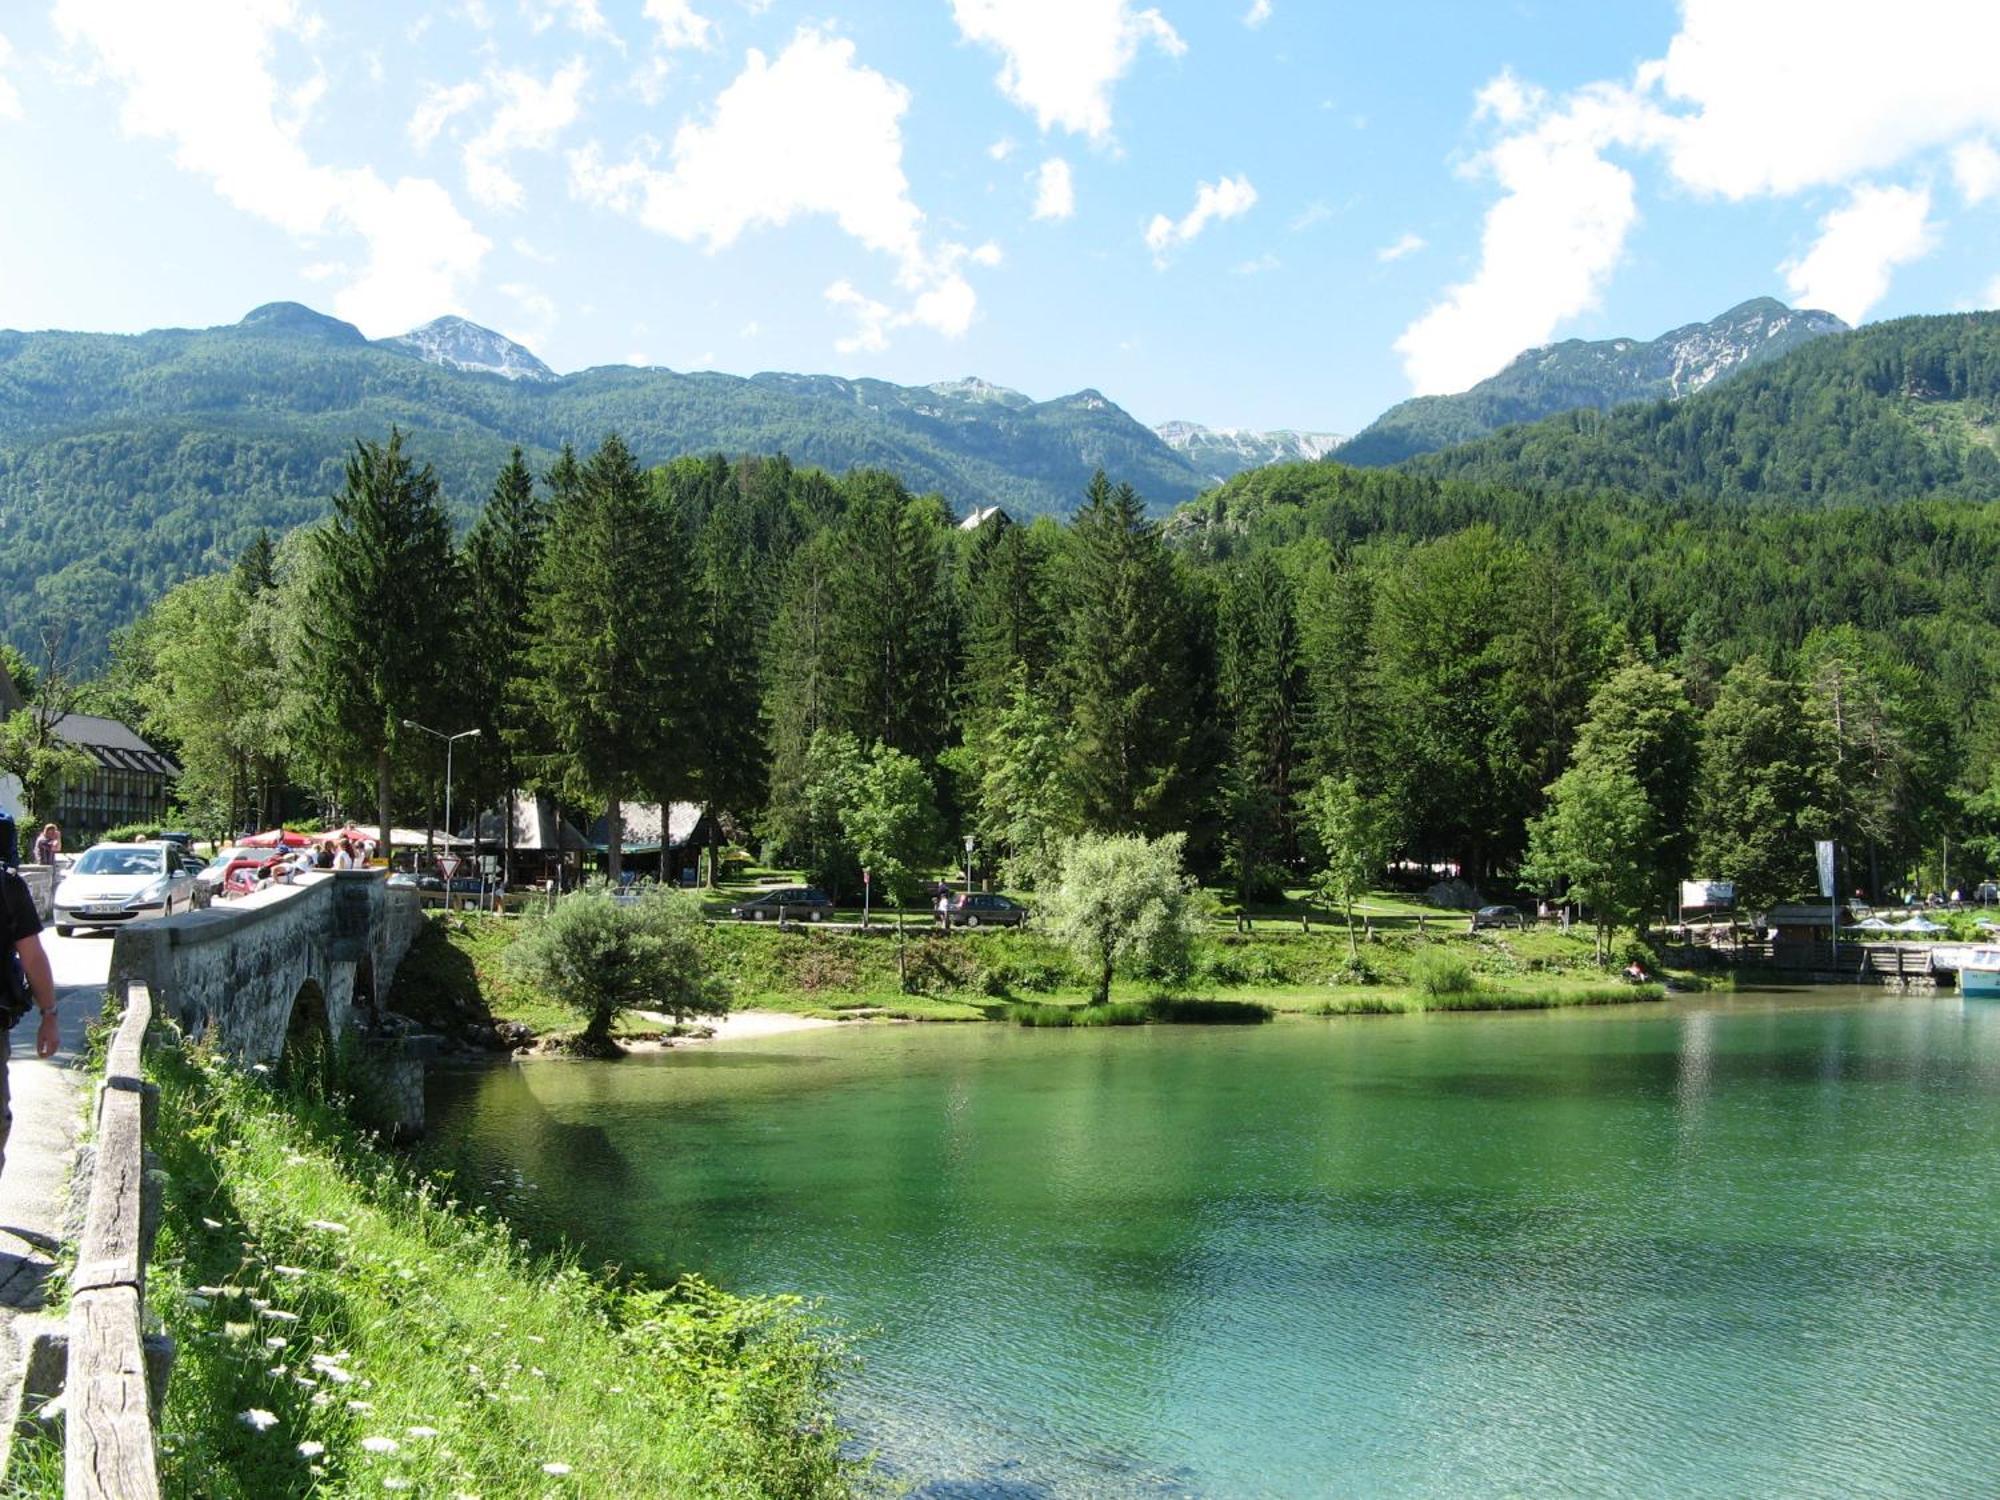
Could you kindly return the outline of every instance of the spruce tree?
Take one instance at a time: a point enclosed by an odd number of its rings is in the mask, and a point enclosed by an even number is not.
[[[1242,900],[1265,899],[1282,889],[1285,872],[1296,854],[1295,801],[1301,778],[1297,738],[1304,690],[1293,589],[1272,552],[1264,549],[1233,571],[1221,595],[1219,693],[1230,749],[1224,774],[1225,864]]]
[[[692,692],[685,640],[672,599],[684,580],[685,549],[672,516],[654,497],[628,446],[613,433],[579,469],[572,482],[551,483],[556,495],[536,580],[534,639],[529,651],[531,698],[550,736],[543,768],[568,797],[604,807],[608,826],[609,868],[614,879],[622,872],[623,800],[648,791],[658,795],[686,765],[687,708]]]
[[[499,799],[503,824],[503,858],[511,874],[514,802],[522,754],[532,748],[534,716],[528,693],[534,585],[548,526],[548,507],[537,494],[533,477],[518,446],[495,480],[482,513],[467,536],[462,553],[467,595],[461,618],[465,638],[463,683],[470,723],[482,729],[481,774],[471,781],[475,809]]]
[[[1059,659],[1063,693],[1075,730],[1069,776],[1085,826],[1112,833],[1164,833],[1173,827],[1189,743],[1187,639],[1178,579],[1156,526],[1144,517],[1142,502],[1129,485],[1113,486],[1099,470],[1072,527],[1061,586],[1064,614]]]
[[[404,451],[401,432],[393,427],[387,444],[357,441],[327,524],[314,534],[314,572],[310,581],[309,660],[316,743],[322,759],[351,782],[373,768],[381,850],[390,849],[392,753],[406,737],[401,720],[426,714],[448,678],[455,568],[450,528],[431,466],[416,467]]]

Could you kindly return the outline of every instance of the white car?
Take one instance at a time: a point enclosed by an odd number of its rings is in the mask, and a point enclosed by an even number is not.
[[[137,919],[164,916],[194,908],[194,878],[174,846],[160,842],[97,845],[83,852],[55,889],[53,922],[57,935],[67,937],[78,927],[114,926]]]

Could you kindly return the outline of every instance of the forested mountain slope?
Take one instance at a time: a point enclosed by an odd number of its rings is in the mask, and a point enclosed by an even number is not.
[[[613,366],[550,378],[524,349],[455,319],[398,338],[371,343],[351,326],[294,304],[270,304],[231,326],[127,336],[0,331],[0,634],[21,641],[45,618],[66,617],[95,642],[179,578],[225,566],[258,528],[286,529],[324,514],[353,438],[405,428],[413,454],[435,465],[454,515],[468,518],[516,442],[540,468],[566,440],[588,447],[615,429],[647,464],[689,453],[776,454],[838,473],[859,465],[891,469],[914,490],[939,492],[960,506],[1000,503],[1019,515],[1073,509],[1096,468],[1128,478],[1154,506],[1168,507],[1205,487],[1199,471],[1111,401],[1089,390],[1042,403],[974,380],[914,388],[824,376],[768,374],[748,378]]]
[[[1708,322],[1686,325],[1652,339],[1570,340],[1525,351],[1499,373],[1458,394],[1417,397],[1396,405],[1332,454],[1343,463],[1379,467],[1478,438],[1509,424],[1532,421],[1575,409],[1605,410],[1631,402],[1683,398],[1847,326],[1831,313],[1793,308],[1768,297],[1745,302]]]
[[[1562,490],[1619,490],[1659,498],[1880,502],[1946,496],[1985,501],[2000,496],[2000,312],[1900,319],[1813,341],[1781,358],[1679,402],[1658,402],[1606,412],[1570,412],[1414,460],[1408,466],[1418,473]]]

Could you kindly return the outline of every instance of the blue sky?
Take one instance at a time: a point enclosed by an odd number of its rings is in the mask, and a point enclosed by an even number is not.
[[[1144,420],[1352,431],[1412,391],[1460,389],[1539,341],[1654,333],[1766,292],[1861,320],[2000,302],[1999,7],[1986,0],[1714,0],[1368,6],[1289,0],[467,0],[431,6],[275,0],[56,0],[0,10],[0,327],[132,330],[229,322],[264,300],[299,299],[384,336],[452,311],[516,336],[559,370],[630,361],[687,369],[828,371],[915,383],[975,374],[1044,398],[1093,385]]]

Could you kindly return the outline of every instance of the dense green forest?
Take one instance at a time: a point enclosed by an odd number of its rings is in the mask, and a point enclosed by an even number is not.
[[[1707,323],[1687,325],[1652,339],[1569,340],[1524,352],[1501,371],[1458,394],[1420,396],[1395,405],[1334,452],[1335,460],[1357,466],[1383,466],[1478,439],[1500,428],[1579,409],[1602,411],[1634,402],[1674,399],[1781,357],[1813,339],[1846,329],[1831,313],[1791,309],[1771,298],[1758,298],[1738,305]]]
[[[1196,469],[1123,411],[1091,390],[1043,403],[973,382],[922,389],[820,376],[687,374],[616,366],[539,382],[446,368],[300,307],[278,303],[228,327],[126,336],[0,332],[0,636],[28,648],[42,619],[68,618],[80,640],[101,642],[177,580],[225,567],[261,528],[281,532],[327,514],[352,436],[401,424],[437,471],[455,523],[469,523],[477,498],[516,444],[540,467],[567,442],[590,448],[615,429],[648,464],[696,452],[778,453],[827,470],[883,466],[962,505],[1002,503],[1020,515],[1069,508],[1098,466],[1129,475],[1162,505],[1193,495],[1204,485]]]
[[[1577,411],[1515,428],[1410,463],[1417,472],[1555,490],[1618,490],[1660,498],[1899,501],[1924,495],[1987,500],[2000,496],[2000,312],[1899,319],[1812,342],[1786,356],[1679,402],[1653,402],[1605,412]]]
[[[970,834],[989,870],[1031,887],[1072,832],[1186,833],[1189,862],[1254,899],[1313,876],[1361,828],[1374,866],[1454,864],[1492,890],[1581,891],[1594,905],[1663,910],[1676,878],[1735,878],[1751,902],[1807,889],[1812,839],[1837,837],[1859,886],[1939,885],[1939,844],[1951,838],[1954,882],[1985,874],[2000,848],[2000,517],[1973,502],[1820,507],[1569,497],[1318,463],[1252,472],[1155,524],[1132,487],[1094,478],[1073,517],[959,530],[948,507],[875,470],[834,478],[778,460],[687,459],[645,471],[623,443],[499,473],[478,523],[456,546],[414,439],[355,451],[332,519],[174,591],[120,642],[99,705],[127,708],[182,754],[189,815],[223,828],[290,800],[417,820],[437,803],[436,747],[397,728],[400,717],[484,731],[458,759],[460,806],[536,783],[591,811],[623,798],[699,800],[838,891],[854,891],[863,864],[907,885]]]

